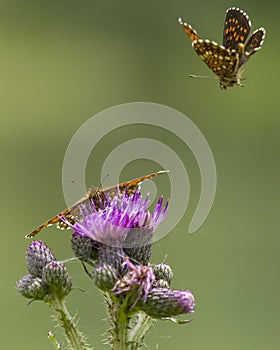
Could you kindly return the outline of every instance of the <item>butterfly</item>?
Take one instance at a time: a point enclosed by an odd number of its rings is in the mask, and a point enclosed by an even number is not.
[[[241,82],[241,75],[244,70],[246,64],[252,55],[261,48],[265,37],[265,28],[260,28],[253,32],[246,43],[245,43],[251,28],[251,22],[247,14],[238,8],[230,7],[226,12],[223,35],[223,46],[218,45],[216,42],[202,39],[194,29],[180,18],[178,20],[185,32],[191,40],[193,48],[200,57],[206,64],[217,76],[219,80],[221,89],[225,89],[237,85],[244,86]]]
[[[79,207],[81,204],[88,205],[93,201],[97,209],[101,209],[100,207],[100,203],[106,203],[106,198],[110,198],[120,193],[124,193],[131,194],[140,189],[140,184],[144,181],[152,178],[158,175],[164,174],[168,173],[168,170],[162,170],[157,172],[134,179],[117,185],[102,189],[90,189],[87,194],[75,203],[57,215],[48,220],[35,229],[24,237],[28,238],[32,238],[40,232],[44,228],[52,225],[57,223],[58,228],[63,229],[67,229],[68,225],[61,219],[64,218],[73,225],[80,215]]]

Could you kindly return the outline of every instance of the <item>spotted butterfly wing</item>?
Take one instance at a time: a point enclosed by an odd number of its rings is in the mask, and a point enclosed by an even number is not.
[[[182,18],[180,17],[178,20],[179,23],[192,42],[196,40],[200,40],[201,38],[198,34],[192,27],[192,26],[188,24],[183,22]]]
[[[245,53],[248,59],[258,50],[260,49],[263,43],[265,36],[265,29],[263,28],[259,28],[259,29],[255,31],[249,39],[245,46]]]
[[[251,22],[247,14],[243,11],[237,8],[229,8],[226,13],[226,17],[225,22],[223,36],[223,44],[225,48],[232,50],[238,50],[240,44],[245,44],[244,52],[245,58],[241,59],[241,64],[246,63],[250,56],[260,49],[263,43],[265,35],[265,29],[261,28],[257,29],[249,38],[246,45],[245,42],[249,35],[251,27]]]
[[[93,201],[97,209],[100,209],[100,203],[104,203],[104,199],[112,197],[120,193],[126,193],[130,194],[134,192],[139,189],[141,183],[146,180],[150,179],[158,175],[165,174],[169,171],[162,170],[157,172],[134,179],[120,184],[103,189],[91,189],[86,196],[83,197],[71,206],[63,211],[59,214],[55,216],[48,220],[31,232],[24,237],[28,238],[32,238],[40,232],[44,228],[52,225],[57,223],[59,228],[63,229],[68,228],[67,224],[63,221],[62,222],[62,217],[66,218],[70,223],[75,223],[80,213],[79,208],[81,204],[88,205],[92,201]]]
[[[238,56],[236,52],[229,51],[223,47],[218,45],[217,43],[206,40],[198,40],[193,43],[193,47],[196,52],[209,68],[219,77],[229,76],[235,73],[236,67],[238,63]]]
[[[250,32],[251,28],[251,22],[247,14],[243,11],[239,9],[235,8],[229,8],[226,12],[226,16],[224,25],[223,38],[223,45],[226,49],[231,50],[237,50],[239,43],[244,44]]]

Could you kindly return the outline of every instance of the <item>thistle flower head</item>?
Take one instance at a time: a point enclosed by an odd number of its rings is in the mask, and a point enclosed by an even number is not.
[[[137,191],[132,194],[127,193],[123,194],[118,193],[115,197],[107,199],[99,206],[104,209],[98,209],[93,200],[90,206],[82,205],[80,207],[81,219],[72,224],[65,219],[65,222],[74,229],[75,233],[89,238],[102,244],[121,247],[131,247],[138,243],[141,245],[150,244],[154,233],[157,227],[163,220],[167,214],[168,201],[163,208],[163,198],[161,197],[152,213],[148,210],[149,200],[149,195],[144,201],[139,191]]]
[[[118,295],[131,293],[132,301],[132,308],[136,303],[140,298],[144,304],[147,299],[148,295],[152,288],[152,285],[155,279],[153,271],[151,267],[142,265],[135,265],[128,260],[127,258],[124,264],[127,267],[128,271],[123,278],[118,280],[112,290],[114,294]]]

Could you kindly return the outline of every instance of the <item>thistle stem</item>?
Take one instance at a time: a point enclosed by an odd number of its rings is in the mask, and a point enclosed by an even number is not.
[[[109,320],[112,326],[110,330],[111,336],[110,343],[113,350],[138,350],[143,344],[143,340],[148,331],[153,323],[153,319],[147,315],[143,312],[136,312],[132,315],[129,311],[128,305],[125,298],[121,304],[118,299],[108,293],[104,293],[104,296],[107,307],[107,311],[109,315]]]
[[[60,326],[64,329],[65,335],[69,345],[70,349],[77,350],[87,350],[90,348],[86,344],[81,333],[77,330],[76,325],[74,319],[70,315],[66,307],[64,299],[56,298],[51,299],[51,304],[55,312],[55,318],[58,322]]]
[[[143,312],[139,310],[134,316],[135,321],[129,332],[129,337],[131,345],[131,350],[136,350],[140,348],[143,344],[143,340],[146,335],[153,324],[154,321],[155,320]]]

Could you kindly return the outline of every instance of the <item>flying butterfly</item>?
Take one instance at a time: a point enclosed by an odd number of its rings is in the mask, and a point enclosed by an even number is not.
[[[180,18],[178,20],[185,32],[191,40],[193,48],[200,57],[206,64],[217,76],[219,80],[221,89],[225,89],[237,85],[244,86],[241,82],[241,75],[244,70],[246,64],[252,55],[261,48],[265,37],[265,28],[260,28],[254,31],[246,43],[245,43],[251,28],[251,22],[247,14],[238,8],[230,7],[226,12],[223,35],[223,46],[218,45],[216,42],[202,39],[194,29]]]
[[[144,181],[152,178],[158,175],[165,174],[169,172],[167,170],[163,170],[157,172],[134,179],[117,185],[102,189],[90,189],[87,194],[75,203],[57,215],[48,220],[35,229],[24,237],[28,238],[32,238],[40,232],[44,228],[52,225],[57,223],[58,228],[63,229],[68,228],[68,225],[61,219],[64,218],[73,225],[80,216],[80,212],[79,207],[81,204],[86,205],[90,204],[92,200],[98,210],[103,208],[100,208],[100,203],[106,203],[106,198],[111,198],[118,194],[126,193],[131,194],[140,189],[140,184]]]

